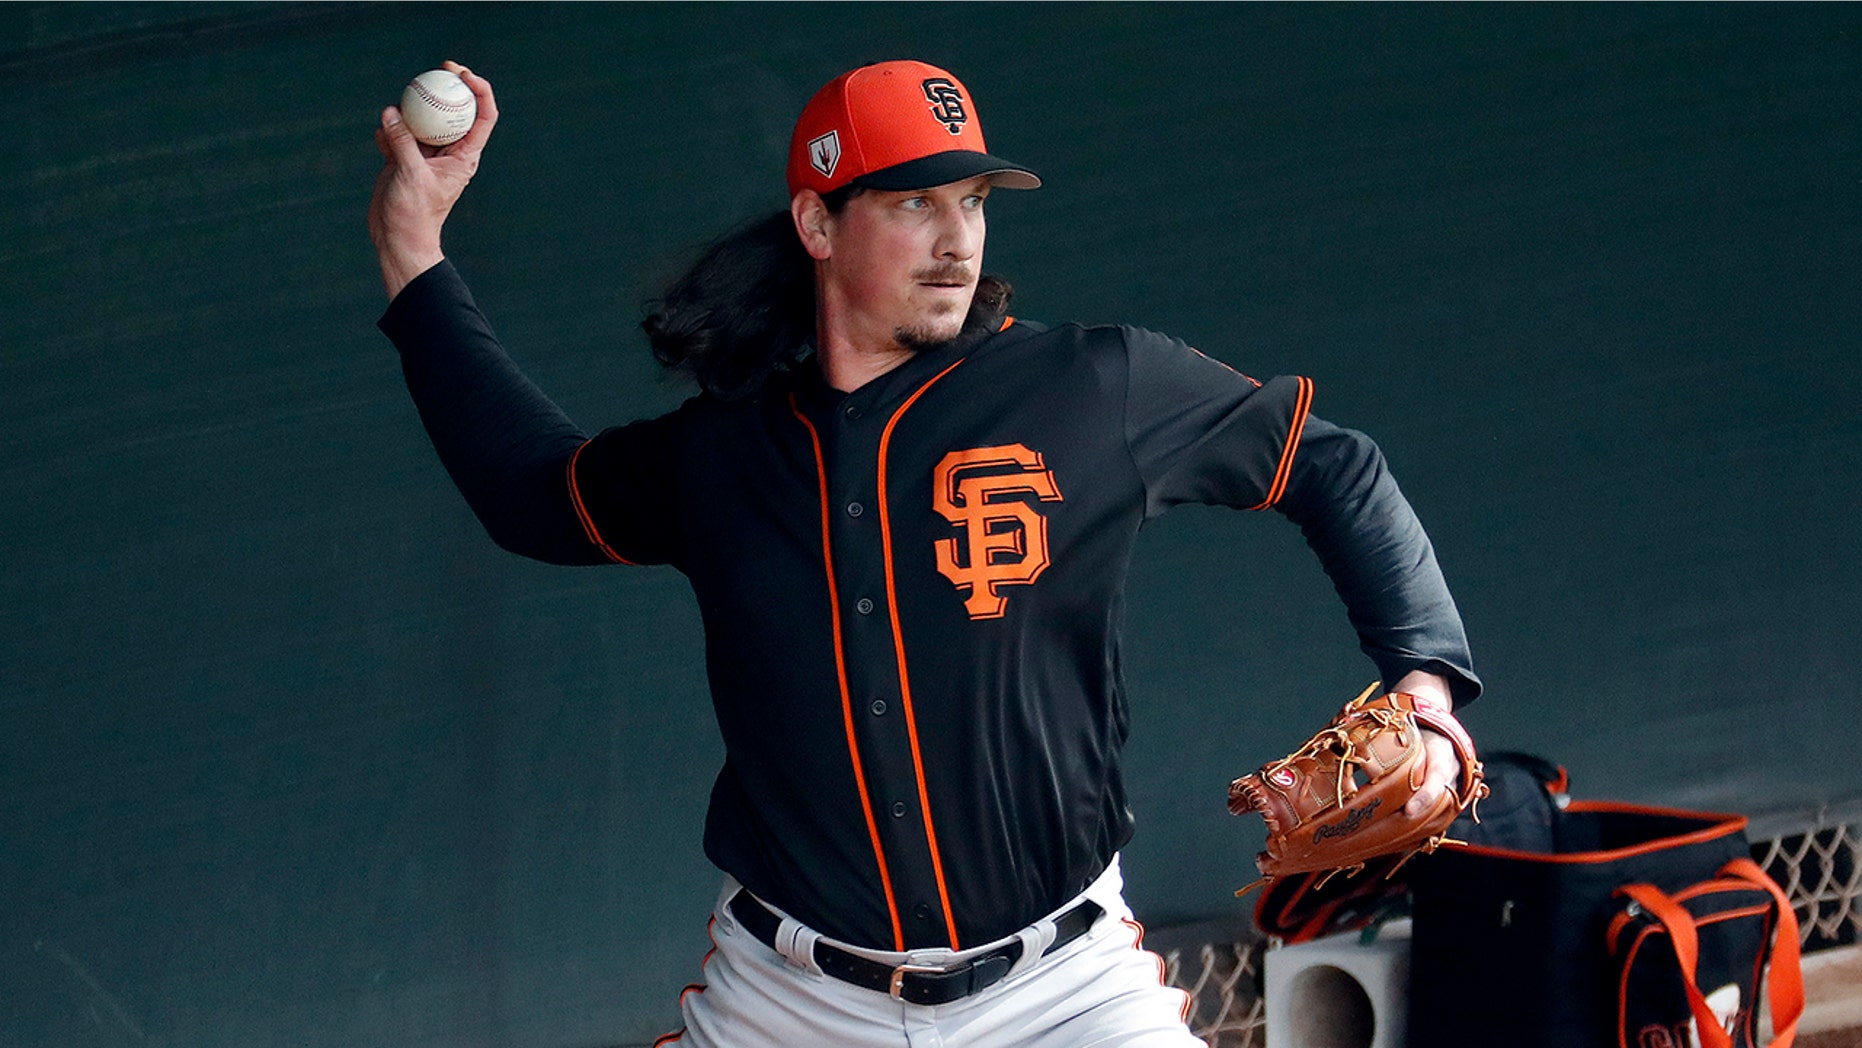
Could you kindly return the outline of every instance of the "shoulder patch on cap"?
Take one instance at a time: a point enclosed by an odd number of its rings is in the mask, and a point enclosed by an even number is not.
[[[810,165],[823,176],[831,178],[843,153],[837,131],[831,130],[825,134],[810,140],[807,144]]]
[[[962,94],[958,88],[949,78],[930,78],[923,81],[921,85],[925,97],[931,104],[930,108],[933,115],[953,135],[958,135],[969,118]]]

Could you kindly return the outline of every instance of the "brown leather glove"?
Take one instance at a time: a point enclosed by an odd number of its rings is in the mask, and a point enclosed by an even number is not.
[[[1373,698],[1375,683],[1297,751],[1235,781],[1229,787],[1229,809],[1235,814],[1259,810],[1267,823],[1267,848],[1256,858],[1263,882],[1293,874],[1321,871],[1356,872],[1374,857],[1401,856],[1390,872],[1414,853],[1434,851],[1456,816],[1488,793],[1471,739],[1448,708],[1407,693],[1393,692]],[[1404,809],[1423,784],[1426,755],[1423,727],[1442,734],[1452,745],[1462,767],[1454,788],[1443,791],[1425,811],[1411,816]]]

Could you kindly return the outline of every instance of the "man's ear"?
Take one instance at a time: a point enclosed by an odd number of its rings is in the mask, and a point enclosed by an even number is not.
[[[807,253],[817,261],[824,261],[831,257],[831,245],[827,230],[833,218],[819,194],[811,189],[802,189],[792,198],[790,210],[797,233]]]

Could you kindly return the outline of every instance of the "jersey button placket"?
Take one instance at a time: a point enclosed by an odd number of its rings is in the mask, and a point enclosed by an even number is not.
[[[835,568],[844,602],[840,605],[848,680],[868,714],[852,725],[879,837],[901,917],[919,929],[910,937],[928,942],[940,939],[941,908],[924,900],[937,898],[912,746],[902,701],[885,575],[886,552],[877,480],[879,442],[892,411],[888,405],[841,403],[825,428],[833,431],[834,451],[828,458]]]

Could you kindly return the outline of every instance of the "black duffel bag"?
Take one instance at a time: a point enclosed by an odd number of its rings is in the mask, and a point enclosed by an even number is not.
[[[1485,759],[1494,796],[1481,804],[1481,825],[1465,818],[1448,832],[1457,841],[1412,861],[1407,872],[1413,905],[1408,1044],[1415,1048],[1597,1048],[1622,1044],[1625,1008],[1648,1012],[1656,998],[1681,1000],[1683,1009],[1667,1027],[1686,1037],[1691,995],[1681,988],[1682,963],[1671,954],[1641,956],[1636,987],[1662,984],[1664,964],[1672,971],[1673,993],[1625,989],[1624,957],[1611,955],[1610,924],[1628,907],[1627,885],[1647,885],[1668,896],[1705,897],[1697,890],[1738,860],[1750,867],[1745,817],[1608,802],[1567,800],[1564,769],[1530,755],[1495,753]],[[1767,937],[1782,937],[1780,925],[1789,924],[1791,974],[1795,976],[1796,928],[1788,907],[1776,905],[1749,945],[1694,960],[1716,966],[1687,973],[1702,988],[1738,984],[1734,1045],[1754,1046],[1757,985],[1770,949]],[[1772,1002],[1791,1021],[1802,1008],[1800,983],[1796,1002]],[[1640,1045],[1631,1040],[1627,1048],[1666,1048],[1666,1044]],[[1780,1044],[1789,1044],[1788,1027],[1781,1024]]]

